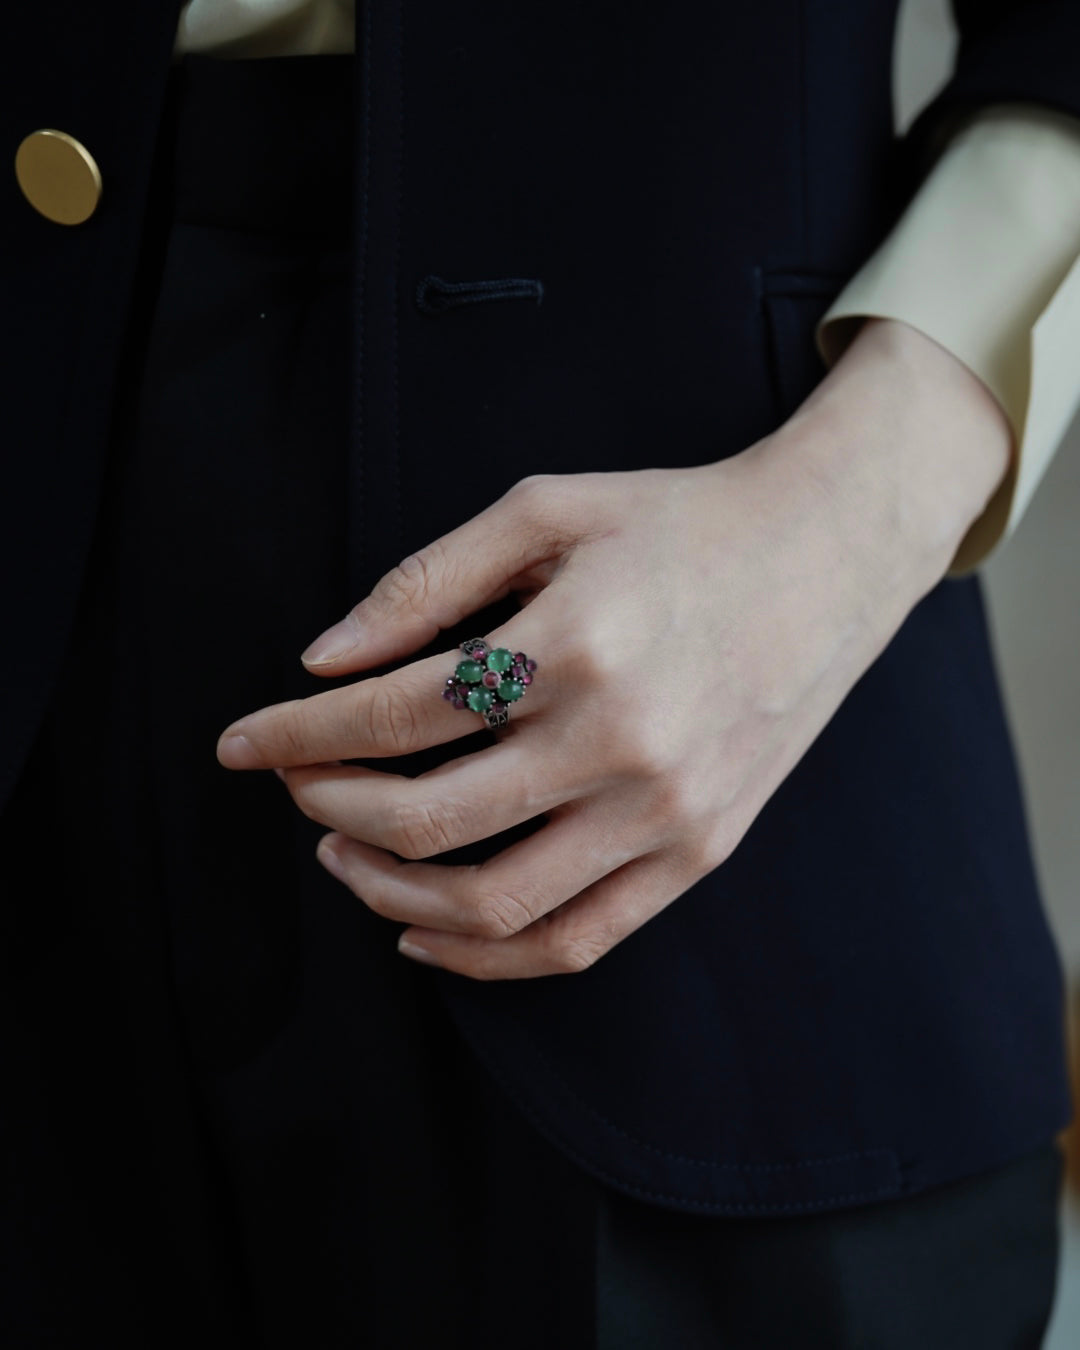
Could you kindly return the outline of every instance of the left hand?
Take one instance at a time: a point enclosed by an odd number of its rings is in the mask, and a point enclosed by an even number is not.
[[[804,412],[739,454],[702,467],[529,477],[470,520],[406,559],[305,655],[309,670],[337,676],[404,657],[473,612],[513,591],[524,603],[520,612],[485,639],[538,660],[536,676],[494,745],[412,778],[331,762],[413,752],[478,730],[479,714],[453,709],[440,692],[461,656],[459,649],[325,693],[264,709],[232,725],[219,742],[219,760],[229,768],[277,768],[302,812],[333,830],[318,846],[321,862],[375,912],[408,925],[399,946],[406,954],[481,980],[582,971],[728,858],[757,815],[924,592],[944,573],[954,538],[902,556],[878,525],[896,515],[894,501],[868,510],[870,475],[859,472],[856,492],[820,469],[825,444],[834,463],[838,424],[825,399],[824,415]],[[479,865],[450,867],[427,859],[543,814],[546,825]],[[912,433],[896,419],[875,427],[881,464],[903,463],[893,439]]]

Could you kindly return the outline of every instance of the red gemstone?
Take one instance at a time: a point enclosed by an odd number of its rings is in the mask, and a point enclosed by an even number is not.
[[[455,697],[453,700],[453,707],[456,709],[464,709],[466,706],[465,701],[459,697]]]
[[[525,673],[520,676],[521,683],[525,685],[530,685],[532,681],[532,674]]]
[[[527,658],[523,652],[518,652],[514,654],[514,661],[519,664],[524,664]]]
[[[491,689],[497,688],[502,678],[498,672],[492,671],[486,671],[482,678],[482,683],[486,688]]]

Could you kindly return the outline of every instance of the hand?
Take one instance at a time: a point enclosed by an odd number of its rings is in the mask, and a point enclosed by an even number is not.
[[[512,978],[582,971],[728,858],[754,819],[921,596],[941,577],[972,507],[952,517],[908,509],[922,498],[910,446],[943,418],[939,399],[917,429],[910,416],[925,404],[883,386],[880,349],[858,338],[835,371],[833,385],[774,434],[732,457],[702,467],[528,477],[474,518],[401,562],[347,618],[304,654],[310,670],[337,676],[401,658],[482,607],[513,591],[524,608],[487,640],[538,659],[537,677],[492,746],[411,779],[332,761],[402,755],[477,731],[479,715],[453,709],[439,694],[461,655],[457,650],[309,698],[262,710],[229,727],[218,746],[221,762],[230,768],[278,768],[300,809],[332,830],[318,847],[322,863],[377,913],[406,924],[401,951],[477,979]],[[542,815],[545,826],[478,866],[445,866],[427,859]],[[898,402],[898,418],[872,426],[880,475],[851,446],[875,398]]]

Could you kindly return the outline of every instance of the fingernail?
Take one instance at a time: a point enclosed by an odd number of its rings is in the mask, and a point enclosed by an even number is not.
[[[442,965],[431,952],[403,935],[398,942],[398,952],[418,962],[438,967]]]
[[[275,767],[273,771],[277,777],[278,776],[281,781],[285,782],[285,773],[283,769],[279,767]]]
[[[248,769],[260,767],[260,761],[253,747],[243,734],[226,732],[219,741],[217,749],[217,757],[223,766],[232,769]]]
[[[316,851],[317,857],[324,868],[340,881],[345,882],[346,878],[343,863],[332,846],[325,839],[320,841]]]
[[[301,655],[301,661],[308,666],[316,666],[328,664],[338,660],[356,647],[359,643],[361,635],[359,623],[350,615],[320,635]]]

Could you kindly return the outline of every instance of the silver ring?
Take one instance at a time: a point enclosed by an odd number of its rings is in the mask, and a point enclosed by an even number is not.
[[[508,648],[491,646],[485,638],[470,638],[461,644],[463,658],[445,682],[441,695],[456,708],[474,710],[482,715],[488,727],[494,730],[506,726],[509,721],[511,705],[522,697],[533,680],[538,663],[523,652],[513,652]]]

